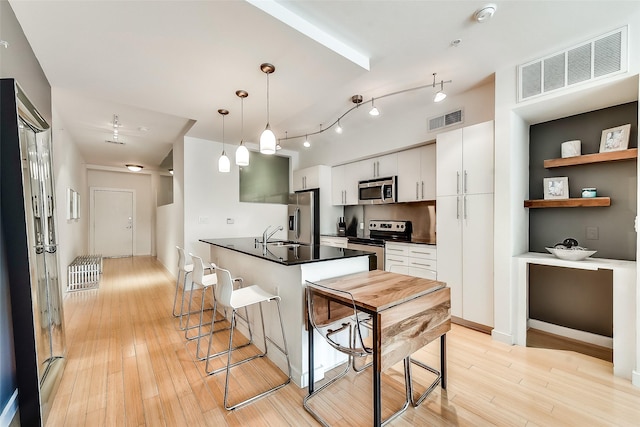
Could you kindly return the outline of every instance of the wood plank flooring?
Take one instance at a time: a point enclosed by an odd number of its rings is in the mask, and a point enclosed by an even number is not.
[[[233,412],[223,409],[224,373],[206,377],[202,362],[194,361],[194,341],[187,344],[175,318],[171,316],[175,280],[153,257],[106,259],[99,289],[68,294],[64,301],[67,347],[67,364],[46,426],[317,426],[316,421],[301,407],[305,392],[292,383],[267,397]],[[438,388],[417,408],[410,408],[390,426],[487,426],[491,425],[514,426],[640,426],[640,390],[625,380],[613,376],[611,363],[574,352],[504,345],[493,341],[488,335],[453,324],[448,337],[449,388],[444,392]],[[369,373],[358,374],[350,374],[315,399],[313,405],[335,426],[371,426],[371,390]],[[237,392],[232,400],[281,377],[281,372],[267,361],[261,360],[261,364],[238,369],[231,382]],[[403,386],[400,366],[396,365],[383,378],[383,417],[401,404]],[[436,341],[417,352],[415,358],[437,367],[439,349]],[[419,384],[430,384],[430,376],[414,368],[415,381]]]

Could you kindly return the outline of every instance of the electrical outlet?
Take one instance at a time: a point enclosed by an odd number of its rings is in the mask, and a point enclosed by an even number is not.
[[[598,227],[594,227],[590,226],[592,227],[586,227],[586,239],[589,240],[598,240],[599,236]]]

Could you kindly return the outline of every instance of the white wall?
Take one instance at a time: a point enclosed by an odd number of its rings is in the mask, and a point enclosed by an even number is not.
[[[153,255],[152,249],[154,241],[155,227],[154,221],[156,208],[155,204],[156,198],[153,189],[151,175],[148,173],[136,173],[123,171],[121,172],[117,171],[94,169],[87,170],[87,184],[89,188],[92,187],[126,189],[134,189],[136,194],[135,219],[136,234],[135,239],[135,251],[134,255]],[[89,247],[89,252],[93,249]]]
[[[423,90],[396,95],[376,102],[376,106],[381,110],[381,115],[375,118],[367,117],[368,105],[362,107],[362,111],[356,110],[347,115],[342,122],[344,130],[343,135],[337,135],[333,130],[329,130],[322,135],[331,140],[312,144],[311,148],[302,151],[300,157],[300,168],[322,164],[332,166],[387,152],[396,151],[436,139],[436,135],[444,130],[428,133],[427,119],[455,110],[462,107],[464,111],[464,122],[457,127],[466,126],[494,119],[494,85],[492,81],[457,96],[450,96],[444,101],[437,104],[432,102],[432,94]],[[455,129],[455,125],[445,130]],[[362,118],[355,115],[367,116]]]
[[[56,109],[55,102],[55,90],[53,96],[53,123],[52,128],[53,162],[55,185],[58,250],[58,256],[60,269],[59,273],[61,288],[66,290],[67,282],[66,268],[76,256],[88,254],[88,207],[89,193],[87,185],[87,176],[84,159],[79,151],[75,142],[64,129],[64,125]],[[76,220],[67,220],[67,191],[70,188],[78,192],[80,196],[80,218]]]
[[[217,171],[218,159],[222,151],[221,143],[185,136],[184,147],[184,159],[182,164],[186,166],[181,174],[178,169],[176,156],[174,158],[174,193],[177,200],[179,193],[184,190],[184,246],[186,253],[193,252],[207,260],[210,255],[209,245],[197,241],[201,238],[260,237],[266,227],[272,225],[282,225],[285,229],[274,236],[276,238],[286,238],[286,227],[287,206],[278,204],[246,203],[239,202],[239,168],[234,164],[233,147],[226,147],[232,163],[231,172],[223,174]],[[294,156],[290,164],[297,164],[296,153],[282,151],[277,154]],[[227,224],[227,218],[231,218],[234,224]]]

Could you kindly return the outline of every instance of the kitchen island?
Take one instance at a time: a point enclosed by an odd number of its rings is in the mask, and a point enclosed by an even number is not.
[[[317,245],[298,245],[280,241],[271,242],[265,246],[252,237],[224,239],[201,239],[200,241],[210,245],[210,260],[223,268],[230,270],[232,275],[242,277],[247,285],[256,284],[281,297],[281,307],[291,366],[292,381],[300,387],[305,387],[308,383],[308,354],[307,331],[305,327],[305,297],[304,293],[305,281],[317,281],[369,270],[369,252]],[[346,360],[344,356],[334,351],[318,336],[314,352],[316,367],[314,374],[316,379],[323,378],[325,372]],[[280,330],[276,309],[268,304],[264,306],[265,326],[268,335],[280,342]],[[250,312],[254,342],[258,345],[262,342],[258,311]],[[286,360],[278,351],[270,351],[267,356],[281,369],[286,373]],[[237,325],[244,334],[248,333],[241,321]]]

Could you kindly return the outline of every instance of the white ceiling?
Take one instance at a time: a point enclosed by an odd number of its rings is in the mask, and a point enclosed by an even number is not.
[[[490,80],[495,69],[543,55],[617,28],[640,9],[639,1],[498,1],[494,18],[480,25],[472,19],[475,10],[490,2],[476,1],[355,1],[279,1],[280,5],[369,58],[371,70],[364,69],[243,0],[189,1],[9,0],[53,89],[53,103],[67,131],[79,146],[87,163],[110,166],[133,162],[152,168],[158,167],[176,138],[183,134],[210,140],[222,141],[222,120],[216,111],[222,107],[231,111],[225,122],[225,141],[236,145],[240,139],[240,100],[234,92],[242,88],[250,93],[244,104],[244,141],[257,141],[266,121],[266,76],[258,68],[263,61],[273,63],[277,69],[270,77],[270,122],[278,138],[317,131],[320,124],[329,125],[352,106],[351,95],[361,94],[366,100],[399,90],[432,83],[432,73],[438,73],[438,79],[454,81],[444,87],[449,94],[461,93]],[[114,113],[120,117],[123,146],[104,143],[112,137],[111,121]],[[283,149],[302,150],[302,139],[283,141]],[[451,47],[451,40],[463,39],[459,47]],[[313,140],[321,143],[324,134]]]

